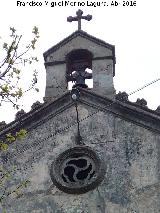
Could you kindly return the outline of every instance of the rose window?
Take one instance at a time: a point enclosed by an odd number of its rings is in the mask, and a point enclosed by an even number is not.
[[[85,147],[78,146],[71,149],[65,151],[58,156],[56,160],[52,163],[51,168],[51,177],[54,184],[61,190],[68,193],[76,193],[78,194],[83,193],[95,188],[103,179],[105,172],[105,170],[104,165],[103,167],[99,158],[94,151],[90,148],[85,146]]]

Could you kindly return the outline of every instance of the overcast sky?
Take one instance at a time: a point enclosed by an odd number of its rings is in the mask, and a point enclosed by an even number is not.
[[[123,6],[124,0],[118,0],[119,6],[111,6],[111,1],[89,1],[87,7],[87,1],[79,1],[80,2],[84,2],[85,6],[77,7],[78,1],[75,1],[75,7],[73,1],[67,1],[71,5],[65,6],[56,6],[55,3],[60,1],[41,0],[34,2],[39,2],[39,6],[30,6],[26,4],[27,0],[21,1],[21,6],[17,6],[17,0],[0,0],[0,19],[1,23],[0,30],[0,35],[3,39],[8,33],[9,26],[14,26],[20,34],[23,34],[24,41],[30,38],[31,31],[33,26],[38,26],[40,33],[40,38],[38,43],[37,52],[39,60],[37,68],[39,72],[39,81],[38,85],[41,92],[37,93],[32,93],[24,97],[22,103],[25,111],[29,111],[31,104],[37,100],[42,102],[45,90],[45,71],[43,57],[43,53],[48,49],[69,35],[77,29],[77,23],[68,23],[66,20],[67,16],[74,16],[78,8],[84,10],[84,15],[90,14],[94,17],[90,22],[82,21],[82,30],[107,42],[115,46],[116,56],[117,61],[116,68],[116,74],[114,78],[114,82],[116,91],[125,91],[129,93],[149,82],[156,79],[160,78],[160,11],[160,0],[146,0],[128,1],[130,5],[136,4],[136,6]],[[160,89],[160,80],[158,82],[129,97],[131,101],[136,101],[137,98],[144,98],[147,100],[149,108],[156,109],[160,103],[160,97],[159,93]],[[11,106],[6,105],[0,108],[0,120],[13,121],[15,111],[13,111]],[[100,2],[102,6],[92,7],[90,2]],[[61,0],[59,4],[63,3]]]

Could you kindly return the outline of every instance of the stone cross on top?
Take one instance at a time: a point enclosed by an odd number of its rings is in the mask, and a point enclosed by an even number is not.
[[[82,17],[83,11],[79,9],[76,13],[77,16],[75,17],[69,16],[67,19],[68,22],[77,21],[78,21],[78,30],[81,30],[81,20],[84,19],[88,21],[90,21],[92,19],[92,15],[83,16]]]

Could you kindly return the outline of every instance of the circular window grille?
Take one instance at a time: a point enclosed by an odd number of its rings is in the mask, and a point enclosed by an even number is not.
[[[105,170],[104,164],[102,164],[99,158],[94,151],[90,148],[85,146],[86,147],[78,146],[80,147],[75,147],[67,150],[60,154],[54,162],[52,163],[51,168],[51,178],[54,184],[61,190],[68,193],[78,194],[83,193],[95,188],[103,179],[104,178]]]

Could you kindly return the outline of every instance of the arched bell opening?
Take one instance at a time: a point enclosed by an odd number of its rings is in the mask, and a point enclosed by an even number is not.
[[[68,89],[71,89],[72,85],[74,87],[80,86],[79,87],[87,88],[89,86],[87,85],[86,84],[86,79],[92,79],[92,60],[93,56],[92,53],[85,49],[78,49],[70,52],[66,57],[66,76],[68,85]]]

